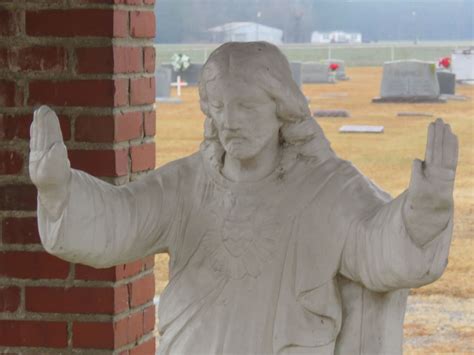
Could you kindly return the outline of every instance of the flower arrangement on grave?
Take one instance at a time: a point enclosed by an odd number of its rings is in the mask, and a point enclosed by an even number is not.
[[[191,63],[190,58],[190,57],[184,54],[178,53],[174,53],[171,59],[172,61],[171,63],[174,71],[178,73],[181,73],[188,69]]]
[[[438,62],[438,67],[445,69],[449,69],[451,66],[451,58],[449,57],[443,57],[445,58],[441,58]]]
[[[335,63],[331,63],[329,66],[329,69],[334,72],[338,69],[339,69],[339,64]]]

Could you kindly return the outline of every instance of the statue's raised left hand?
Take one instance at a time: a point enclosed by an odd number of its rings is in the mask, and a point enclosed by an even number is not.
[[[30,128],[30,152],[29,167],[30,177],[32,181],[36,186],[38,190],[40,200],[49,213],[53,217],[57,217],[61,211],[62,206],[66,200],[71,172],[70,171],[70,164],[67,155],[67,150],[64,144],[58,117],[48,106],[43,106],[34,112],[34,118]]]
[[[458,158],[458,138],[453,134],[449,125],[444,123],[442,119],[438,119],[429,125],[425,157],[425,161],[415,160],[413,166],[407,199],[404,208],[404,217],[407,229],[417,245],[422,246],[434,238],[448,223],[452,213],[453,205],[453,194],[455,175]]]

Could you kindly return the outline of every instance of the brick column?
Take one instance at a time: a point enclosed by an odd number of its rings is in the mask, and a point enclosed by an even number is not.
[[[29,127],[34,109],[41,104],[50,105],[59,115],[72,166],[116,184],[123,184],[155,167],[155,136],[154,85],[155,55],[153,45],[155,33],[154,0],[1,0],[0,8],[0,353],[26,353],[155,354],[154,325],[155,321],[153,264],[155,258],[149,257],[129,264],[101,270],[65,262],[44,252],[39,240],[36,222],[36,191],[28,176]]]

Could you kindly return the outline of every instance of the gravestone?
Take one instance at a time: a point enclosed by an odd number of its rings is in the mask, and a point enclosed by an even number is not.
[[[455,94],[456,78],[456,74],[445,71],[438,71],[437,74],[438,84],[439,82],[440,94],[456,95]]]
[[[159,67],[158,67],[155,73],[156,87],[156,97],[159,98],[166,98],[170,97],[171,90],[171,86],[172,70],[168,68],[161,66]]]
[[[399,117],[433,117],[434,115],[429,113],[415,112],[400,112],[396,115]]]
[[[334,83],[335,81],[333,74],[327,65],[323,63],[312,62],[302,63],[302,83]]]
[[[180,103],[183,101],[177,97],[171,97],[170,95],[171,91],[171,87],[172,69],[163,66],[159,66],[155,72],[156,88],[156,101],[163,103]]]
[[[181,79],[181,80],[185,82],[190,86],[197,86],[199,82],[200,75],[203,64],[201,63],[191,63],[190,65],[184,72],[180,73]],[[178,73],[173,70],[172,73],[172,81],[176,83],[177,79]],[[165,67],[167,67],[172,69],[173,68],[171,64],[165,64]]]
[[[299,88],[300,87],[301,88],[303,82],[302,81],[302,63],[300,62],[290,62],[290,67],[293,80],[295,81]]]
[[[459,49],[455,50],[451,57],[452,57],[452,71],[456,76],[456,80],[461,83],[474,84],[474,47],[464,49]]]
[[[341,127],[340,126],[339,132],[342,133],[383,133],[384,131],[384,126],[380,126],[362,125],[345,125]]]
[[[322,62],[328,66],[333,63],[338,65],[338,68],[335,72],[336,76],[336,80],[345,81],[345,80],[349,80],[349,77],[346,76],[345,69],[345,61],[343,60],[335,59],[331,59],[329,60],[323,60]]]
[[[412,103],[423,102],[446,102],[440,98],[440,90],[436,72],[436,67],[434,63],[415,60],[409,60],[407,61],[396,61],[384,63],[383,70],[383,75],[380,93],[380,97],[371,100],[376,103],[391,102],[408,102]]]
[[[315,117],[341,117],[346,118],[351,116],[347,110],[318,110],[313,113],[314,118]]]

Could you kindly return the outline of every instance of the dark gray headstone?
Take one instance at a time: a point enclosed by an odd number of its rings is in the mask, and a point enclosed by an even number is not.
[[[345,81],[343,80],[348,80],[350,79],[346,76],[345,69],[345,64],[344,60],[334,59],[330,59],[332,60],[323,60],[322,62],[328,66],[333,63],[338,64],[339,67],[338,68],[335,73],[336,79],[336,80],[340,80]]]
[[[335,81],[334,76],[327,65],[323,63],[312,62],[302,63],[302,83],[334,83]]]
[[[434,63],[415,60],[410,60],[406,61],[397,61],[384,63],[383,70],[383,76],[381,86],[380,98],[374,99],[373,102],[439,102],[444,101],[439,98],[440,94],[440,90],[436,73],[436,67]]]
[[[442,94],[455,95],[456,77],[457,76],[453,73],[442,71],[438,71],[437,74],[438,84],[439,82],[440,94]]]
[[[202,69],[203,65],[202,63],[193,63],[182,73],[181,74],[181,80],[185,82],[190,86],[197,86],[199,82],[201,69]],[[172,82],[176,82],[178,73],[173,70],[172,71]],[[171,69],[173,68],[171,64],[165,64],[164,66]]]
[[[433,117],[434,115],[429,113],[415,112],[400,112],[396,115],[399,117]]]
[[[314,118],[315,117],[350,117],[350,115],[348,111],[346,110],[318,110],[313,113]]]
[[[302,85],[302,63],[300,62],[290,62],[290,67],[293,79],[300,88]]]
[[[158,67],[155,73],[156,87],[156,97],[159,98],[166,98],[170,97],[171,85],[172,74],[172,70],[168,68],[161,66],[159,67]]]

